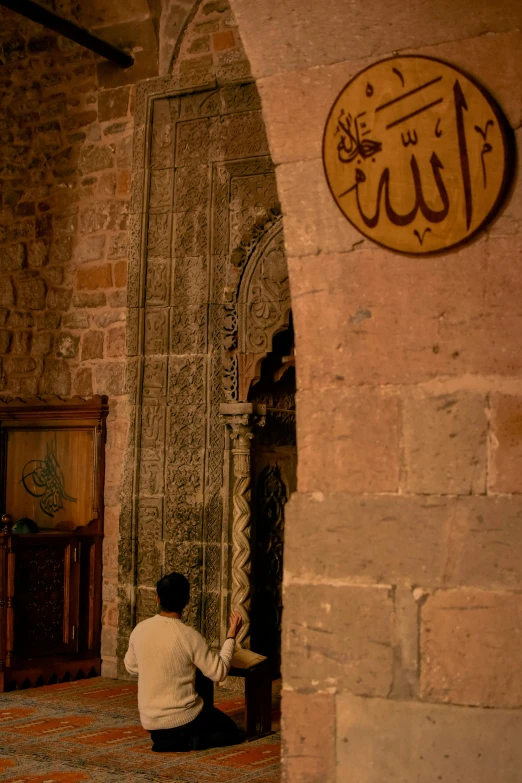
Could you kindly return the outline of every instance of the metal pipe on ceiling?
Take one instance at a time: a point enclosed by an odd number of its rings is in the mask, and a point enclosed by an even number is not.
[[[99,55],[117,64],[124,69],[133,65],[135,59],[129,54],[108,43],[79,25],[43,7],[33,0],[0,0],[0,6],[3,6],[72,40]]]

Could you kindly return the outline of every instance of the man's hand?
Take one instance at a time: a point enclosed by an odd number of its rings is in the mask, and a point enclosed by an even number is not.
[[[229,627],[228,631],[227,636],[235,639],[240,629],[241,629],[243,620],[241,615],[238,610],[234,610],[231,614],[229,623]]]

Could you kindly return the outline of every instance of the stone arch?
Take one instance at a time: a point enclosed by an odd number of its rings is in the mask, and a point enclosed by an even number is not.
[[[226,402],[247,401],[250,386],[259,376],[262,361],[270,350],[274,336],[289,325],[291,307],[282,219],[278,209],[273,209],[258,221],[252,231],[242,238],[241,243],[232,253],[229,274],[229,282],[224,291],[227,315],[223,322],[223,385]]]

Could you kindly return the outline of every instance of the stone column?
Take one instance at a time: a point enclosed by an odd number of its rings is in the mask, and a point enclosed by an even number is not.
[[[243,618],[243,624],[237,639],[238,646],[248,647],[250,634],[251,570],[251,442],[255,435],[255,427],[264,426],[266,417],[266,406],[249,403],[223,403],[220,407],[222,418],[229,431],[232,448],[232,594],[231,604],[232,609],[239,609]]]

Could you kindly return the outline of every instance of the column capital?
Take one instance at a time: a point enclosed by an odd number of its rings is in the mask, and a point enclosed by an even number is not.
[[[239,443],[250,440],[253,436],[253,431],[255,427],[264,426],[266,419],[266,405],[262,404],[244,402],[242,403],[222,403],[220,406],[220,414],[223,422],[230,430],[230,435],[232,439],[237,439]]]

